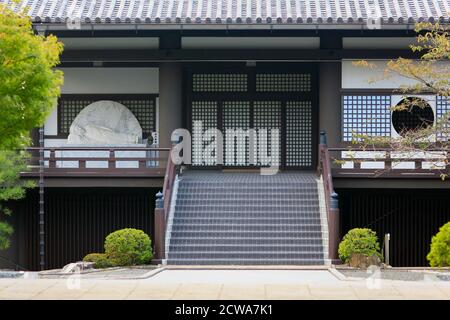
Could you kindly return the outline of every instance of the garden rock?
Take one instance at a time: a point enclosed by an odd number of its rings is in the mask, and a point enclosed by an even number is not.
[[[359,253],[355,253],[351,255],[349,262],[349,266],[355,268],[366,269],[370,266],[374,265],[376,266],[380,266],[381,262],[378,256],[375,255],[369,256]]]

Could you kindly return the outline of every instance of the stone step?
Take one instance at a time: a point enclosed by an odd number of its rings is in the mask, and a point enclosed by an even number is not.
[[[223,259],[207,259],[199,258],[197,259],[171,259],[167,260],[167,264],[172,265],[268,265],[266,266],[275,265],[281,265],[318,266],[326,264],[324,259],[262,259],[229,259],[231,258]]]
[[[181,194],[187,193],[192,194],[202,193],[235,194],[290,194],[294,195],[309,194],[317,194],[317,186],[313,185],[306,187],[300,187],[296,186],[292,187],[281,187],[277,188],[275,187],[249,186],[233,185],[235,186],[225,187],[220,185],[208,186],[194,186],[188,187],[180,184],[178,191]]]
[[[303,245],[296,244],[292,245],[286,244],[274,245],[254,244],[250,246],[246,244],[220,245],[197,245],[187,244],[179,245],[171,244],[169,249],[171,253],[178,252],[250,252],[248,253],[257,252],[271,252],[304,253],[310,253],[323,254],[323,249],[322,245],[309,245],[311,244]]]
[[[229,181],[223,180],[219,181],[201,180],[189,179],[185,179],[181,178],[179,181],[180,185],[187,186],[187,187],[194,186],[216,186],[218,185],[226,187],[231,186],[253,186],[257,187],[262,186],[276,187],[274,188],[290,186],[300,187],[317,185],[317,180],[301,181],[277,181],[261,180],[247,181],[241,180]]]
[[[263,206],[273,206],[281,208],[285,207],[296,206],[310,206],[314,205],[317,206],[317,198],[307,197],[309,198],[286,199],[282,198],[274,199],[235,199],[231,198],[227,199],[222,198],[208,199],[183,199],[177,198],[176,205],[179,206],[199,206],[197,205],[219,206],[221,207],[226,204],[231,204],[236,207],[239,206],[243,206],[247,207],[250,206],[254,207]]]
[[[279,230],[275,232],[273,231],[236,231],[232,230],[228,231],[222,230],[193,231],[178,231],[172,230],[171,239],[182,238],[209,238],[213,237],[222,238],[246,238],[244,239],[260,238],[265,236],[271,238],[283,238],[302,239],[311,238],[322,239],[322,231],[287,231]]]
[[[209,237],[196,238],[190,237],[186,238],[180,237],[172,237],[170,241],[170,246],[185,245],[208,245],[212,246],[231,245],[241,245],[245,246],[264,245],[278,245],[282,246],[287,245],[312,245],[314,246],[323,244],[323,241],[321,237],[309,238],[297,238],[287,237],[285,238],[281,237],[277,238],[257,237],[250,238],[236,237],[231,238],[229,237],[221,238],[213,237],[207,238]]]
[[[209,202],[206,204],[189,205],[185,204],[176,206],[176,211],[181,213],[182,212],[187,212],[191,211],[198,212],[272,212],[275,216],[276,213],[289,212],[311,211],[314,210],[319,211],[319,205],[318,201],[315,202],[311,201],[305,202],[301,205],[283,205],[282,207],[275,205],[265,205],[261,204],[257,205],[237,205],[226,203],[219,205],[210,205]]]
[[[290,225],[286,224],[281,225],[279,224],[274,225],[272,224],[185,224],[181,225],[177,224],[172,226],[172,232],[183,231],[223,231],[246,232],[293,232],[316,231],[321,232],[321,224],[294,224]]]
[[[264,212],[256,211],[250,211],[246,212],[240,211],[227,211],[225,212],[221,211],[197,211],[193,210],[187,211],[179,211],[176,208],[176,218],[237,218],[270,218],[277,217],[281,218],[285,217],[300,218],[317,218],[321,216],[318,209],[314,210],[295,212],[293,211],[289,212],[285,211],[281,212],[272,212],[268,211]]]
[[[288,194],[278,193],[256,193],[251,195],[250,198],[248,194],[232,193],[182,193],[178,192],[177,196],[177,200],[217,200],[221,199],[226,200],[249,200],[272,201],[280,201],[280,199],[286,200],[309,199],[317,199],[318,195],[315,193],[308,192],[302,193],[292,193]]]
[[[319,217],[312,218],[294,217],[277,217],[257,218],[247,217],[243,216],[243,217],[236,218],[216,217],[212,218],[208,217],[202,217],[198,218],[194,217],[185,218],[181,217],[177,217],[173,219],[173,225],[200,224],[212,224],[216,225],[225,224],[274,224],[272,225],[281,224],[316,224],[320,225],[321,221]]]
[[[262,251],[242,252],[244,251],[228,252],[170,252],[169,250],[168,259],[190,259],[194,258],[203,259],[242,259],[244,260],[251,259],[306,259],[319,260],[324,258],[323,253],[309,253],[287,252],[279,252],[275,251],[271,252]]]

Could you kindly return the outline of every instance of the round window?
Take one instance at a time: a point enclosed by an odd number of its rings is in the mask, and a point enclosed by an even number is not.
[[[397,107],[402,107],[397,110],[394,110],[392,114],[392,123],[394,128],[398,134],[404,136],[406,132],[414,130],[423,129],[430,127],[434,122],[434,115],[433,111],[431,107],[424,99],[413,97],[409,97],[400,101],[397,105]]]

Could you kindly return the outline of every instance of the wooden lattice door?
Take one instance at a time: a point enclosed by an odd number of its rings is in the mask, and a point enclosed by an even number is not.
[[[223,66],[212,65],[206,68],[188,69],[188,92],[187,96],[188,118],[188,128],[192,128],[193,140],[192,154],[193,158],[192,164],[197,167],[208,167],[220,165],[227,167],[251,167],[280,166],[284,168],[307,169],[314,168],[316,160],[317,128],[317,98],[315,88],[316,76],[315,67],[297,64],[288,66],[268,66],[254,68],[240,67],[225,68],[228,73],[224,72]],[[209,136],[205,137],[209,129],[219,129],[223,136],[223,153],[207,152],[217,146],[217,140]],[[223,155],[221,162],[218,155]]]

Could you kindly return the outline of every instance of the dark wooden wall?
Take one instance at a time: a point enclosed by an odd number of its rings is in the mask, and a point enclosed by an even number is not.
[[[432,236],[438,232],[440,227],[450,220],[450,190],[419,190],[415,189],[403,190],[346,189],[337,191],[339,195],[341,214],[341,236],[345,235],[348,230],[358,227],[366,227],[376,231],[382,246],[384,234],[389,232],[391,237],[390,246],[391,253],[390,257],[391,265],[396,267],[413,266],[429,266],[426,256],[429,251]]]
[[[128,227],[141,229],[153,239],[154,230],[153,219],[155,195],[158,190],[149,188],[51,188],[45,188],[46,231],[46,269],[59,268],[68,263],[80,260],[88,253],[95,252],[103,252],[103,245],[105,237],[113,231]],[[7,254],[9,259],[29,270],[39,270],[38,233],[38,193],[36,189],[29,192],[26,199],[12,204],[14,213],[11,219],[15,232],[11,248]]]

